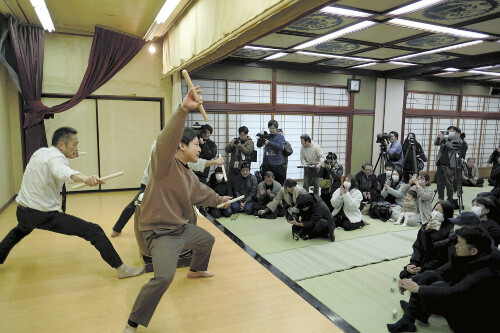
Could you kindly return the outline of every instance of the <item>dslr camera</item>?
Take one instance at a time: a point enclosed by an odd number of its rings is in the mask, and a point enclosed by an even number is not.
[[[257,140],[257,147],[260,148],[265,145],[265,140],[269,140],[271,136],[267,131],[262,131],[264,132],[258,133],[256,134]]]
[[[389,141],[390,139],[390,134],[386,133],[378,133],[376,137],[376,143],[383,144],[385,144],[385,140]]]
[[[327,156],[325,158],[325,164],[328,165],[332,165],[333,163],[333,152],[328,152]]]
[[[411,145],[415,145],[416,143],[416,139],[414,138],[408,138],[408,144]]]
[[[286,215],[287,221],[291,221],[295,219],[297,221],[299,221],[299,215],[297,213],[293,212],[294,213],[287,213]]]
[[[202,133],[204,128],[203,125],[202,125],[197,122],[196,122],[190,127],[193,129],[198,133],[198,138],[199,136],[200,138]]]

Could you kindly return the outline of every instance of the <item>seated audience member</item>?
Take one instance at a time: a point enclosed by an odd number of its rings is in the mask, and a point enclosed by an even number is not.
[[[387,162],[385,165],[385,172],[377,176],[377,180],[379,188],[382,189],[387,180],[387,179],[391,179],[394,169],[394,164],[391,162]]]
[[[412,178],[409,183],[401,187],[401,191],[406,197],[406,193],[410,190],[413,190],[417,192],[417,198],[416,202],[417,206],[417,213],[408,220],[407,225],[412,226],[419,226],[420,224],[430,220],[432,211],[432,201],[434,192],[429,185],[429,177],[427,174],[421,173],[419,177],[415,179]]]
[[[496,203],[489,197],[476,197],[472,202],[471,211],[480,217],[480,223],[481,227],[488,233],[493,240],[495,246],[497,247],[500,243],[500,226],[498,221],[493,220],[494,216],[498,217],[498,209]]]
[[[221,196],[230,196],[230,184],[224,180],[223,176],[222,167],[217,167],[214,173],[212,173],[209,179],[208,186],[214,190],[215,192]],[[214,207],[209,207],[207,211],[212,217],[216,218],[220,218],[221,216],[228,217],[232,216],[232,211],[230,206],[225,209],[221,209]]]
[[[251,156],[254,151],[254,143],[252,139],[248,134],[249,130],[246,126],[241,126],[238,130],[239,138],[234,138],[225,148],[226,153],[230,154],[229,171],[228,176],[230,180],[234,176],[238,176],[240,172],[240,168],[243,162],[248,162],[251,167]]]
[[[491,176],[491,175],[495,169],[495,167],[500,165],[500,144],[499,147],[494,150],[490,156],[487,162],[487,165],[488,167],[493,166],[488,182],[490,186],[495,186],[495,181]],[[500,170],[500,169],[496,169],[499,170]]]
[[[379,191],[378,183],[375,175],[373,172],[373,167],[371,163],[365,162],[362,166],[362,170],[356,174],[355,178],[356,178],[359,185],[359,190],[362,194],[362,204],[361,209],[363,208],[364,204],[366,204],[379,201],[380,196]]]
[[[401,187],[406,184],[402,180],[402,172],[399,168],[391,172],[391,177],[387,178],[385,182],[382,186],[381,196],[385,199],[383,200],[395,205],[402,207],[405,197],[401,192]]]
[[[402,223],[402,227],[407,225],[407,221],[416,214],[417,209],[416,204],[416,199],[417,195],[416,191],[410,190],[409,190],[406,195],[406,199],[403,203],[403,208],[394,224],[398,225]]]
[[[312,193],[300,195],[297,199],[297,206],[300,210],[298,214],[300,221],[297,221],[296,216],[292,216],[286,219],[292,226],[292,233],[295,240],[299,240],[299,237],[305,240],[313,238],[323,237],[327,237],[331,242],[335,242],[334,231],[335,227],[332,216],[326,204],[322,201],[320,197]]]
[[[363,227],[365,224],[362,219],[362,215],[359,207],[363,197],[361,193],[358,189],[358,183],[356,177],[349,175],[344,178],[343,184],[336,190],[332,196],[331,203],[334,209],[332,214],[334,218],[334,222],[337,227],[341,227],[348,231]]]
[[[236,177],[230,181],[230,188],[233,198],[236,198],[242,195],[245,195],[245,198],[240,201],[235,202],[230,205],[233,214],[243,211],[249,215],[253,214],[253,201],[256,195],[258,183],[256,177],[250,173],[250,168],[249,164],[245,162],[241,165],[240,175]]]
[[[494,186],[494,189],[499,189],[500,187],[500,154],[496,156],[498,156],[495,164],[493,164],[492,171],[491,171],[489,179],[488,178],[489,185]]]
[[[274,219],[278,216],[279,210],[264,212],[263,214],[259,214],[259,211],[265,209],[267,204],[273,201],[273,200],[281,189],[281,185],[276,181],[274,179],[274,175],[271,171],[267,171],[264,175],[264,181],[258,184],[257,192],[253,202],[253,207],[255,214],[262,218]]]
[[[453,217],[454,211],[453,206],[450,202],[442,200],[436,203],[431,214],[431,218],[429,222],[424,224],[419,230],[415,241],[413,245],[413,252],[408,265],[406,265],[399,275],[401,279],[410,277],[428,270],[436,269],[448,262],[449,258],[448,254],[448,250],[446,246],[436,246],[437,243],[444,240],[447,240],[453,230],[453,224],[449,219]]]
[[[344,170],[343,165],[338,164],[337,159],[337,155],[334,153],[329,154],[325,157],[325,162],[322,168],[321,173],[322,174],[320,182],[321,190],[321,196],[322,200],[326,203],[330,211],[334,211],[330,201],[333,193],[340,187],[341,183],[341,179],[343,175]],[[325,187],[321,186],[321,182],[325,182]]]
[[[258,213],[260,215],[271,214],[275,213],[279,217],[292,214],[292,209],[296,208],[296,201],[299,195],[304,194],[308,194],[307,190],[296,184],[298,183],[291,179],[286,179],[282,188],[278,192],[272,201],[267,204],[266,208],[259,210]]]
[[[479,179],[479,174],[477,166],[475,164],[475,159],[471,157],[469,158],[468,158],[466,163],[464,163],[462,173],[462,186],[481,187],[483,187],[484,180],[480,178]]]
[[[498,330],[498,311],[495,305],[500,296],[500,254],[499,250],[491,246],[492,241],[488,234],[479,227],[464,227],[456,230],[457,240],[456,253],[448,263],[435,270],[430,270],[409,279],[402,279],[397,283],[401,294],[407,290],[411,293],[409,302],[401,301],[401,306],[404,311],[403,317],[394,324],[387,324],[388,332],[414,332],[418,329],[414,324],[416,319],[426,324],[431,314],[443,315],[452,330],[456,332],[493,332]]]

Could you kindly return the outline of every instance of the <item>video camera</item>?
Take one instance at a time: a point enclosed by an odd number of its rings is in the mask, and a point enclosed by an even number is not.
[[[413,146],[414,145],[416,144],[416,139],[414,138],[408,138],[408,144]]]
[[[333,152],[328,152],[327,156],[325,158],[325,163],[326,165],[330,165],[333,164],[334,159],[333,156]]]
[[[201,137],[201,135],[204,130],[204,126],[200,124],[197,122],[196,122],[190,127],[193,129],[198,133],[198,137]]]
[[[378,133],[376,137],[376,143],[383,144],[385,145],[385,140],[389,141],[390,139],[390,134],[386,133]]]
[[[271,136],[267,131],[262,131],[264,132],[258,133],[256,134],[257,140],[257,147],[260,148],[265,145],[265,140],[269,140]]]
[[[299,215],[297,213],[293,212],[291,213],[287,213],[286,216],[287,221],[291,221],[295,219],[297,221],[299,221]]]

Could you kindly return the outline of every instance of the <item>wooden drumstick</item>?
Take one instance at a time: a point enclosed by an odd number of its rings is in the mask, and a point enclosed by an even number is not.
[[[78,156],[81,156],[87,154],[87,152],[80,152],[79,151]]]
[[[196,101],[199,101],[199,97],[194,88],[194,86],[187,71],[186,70],[182,70],[182,74],[189,88],[192,89],[193,93],[192,91],[193,96]],[[204,108],[202,104],[200,104],[199,109],[203,117],[206,122],[209,122],[207,115]]]
[[[120,176],[124,174],[124,173],[125,172],[121,171],[110,175],[99,178],[102,182],[103,181]],[[82,188],[89,185],[82,183],[75,186],[73,186],[73,190]]]
[[[224,179],[227,183],[227,178],[224,164],[221,165],[221,166],[223,174]],[[219,159],[221,158],[221,154],[219,154]]]
[[[229,203],[230,204],[234,202],[238,201],[245,198],[245,195],[242,195],[238,197],[230,200],[226,202],[220,204],[215,207],[217,208],[221,208],[225,205]]]

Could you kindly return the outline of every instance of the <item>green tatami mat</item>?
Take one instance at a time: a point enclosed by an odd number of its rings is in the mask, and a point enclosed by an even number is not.
[[[313,245],[308,247],[273,253],[263,255],[263,257],[290,278],[296,281],[310,278],[352,268],[359,266],[363,266],[383,261],[410,255],[413,250],[411,245],[416,237],[417,228],[398,232],[391,232],[358,238],[337,242],[318,245]]]
[[[312,245],[331,243],[326,238],[322,239],[316,239],[295,241],[292,239],[291,226],[283,217],[273,220],[261,219],[251,215],[240,213],[235,221],[228,218],[219,218],[216,220],[220,223],[254,250],[261,255],[276,252],[306,247]],[[351,231],[345,231],[342,229],[335,229],[336,242],[393,231],[401,231],[413,228],[394,225],[390,222],[383,222],[364,216],[371,224],[359,229]]]
[[[397,289],[397,282],[393,280],[393,276],[398,276],[404,265],[408,263],[410,257],[406,257],[362,267],[359,267],[298,282],[297,283],[362,333],[370,333],[387,332],[386,324],[395,322],[401,318],[403,313],[400,307],[399,300],[409,300],[409,292],[404,295],[400,295]],[[428,325],[416,321],[417,331],[423,333],[445,333],[452,332],[442,316],[431,316]],[[393,308],[397,310],[397,319],[392,317]],[[389,291],[391,287],[395,288],[394,292]]]

